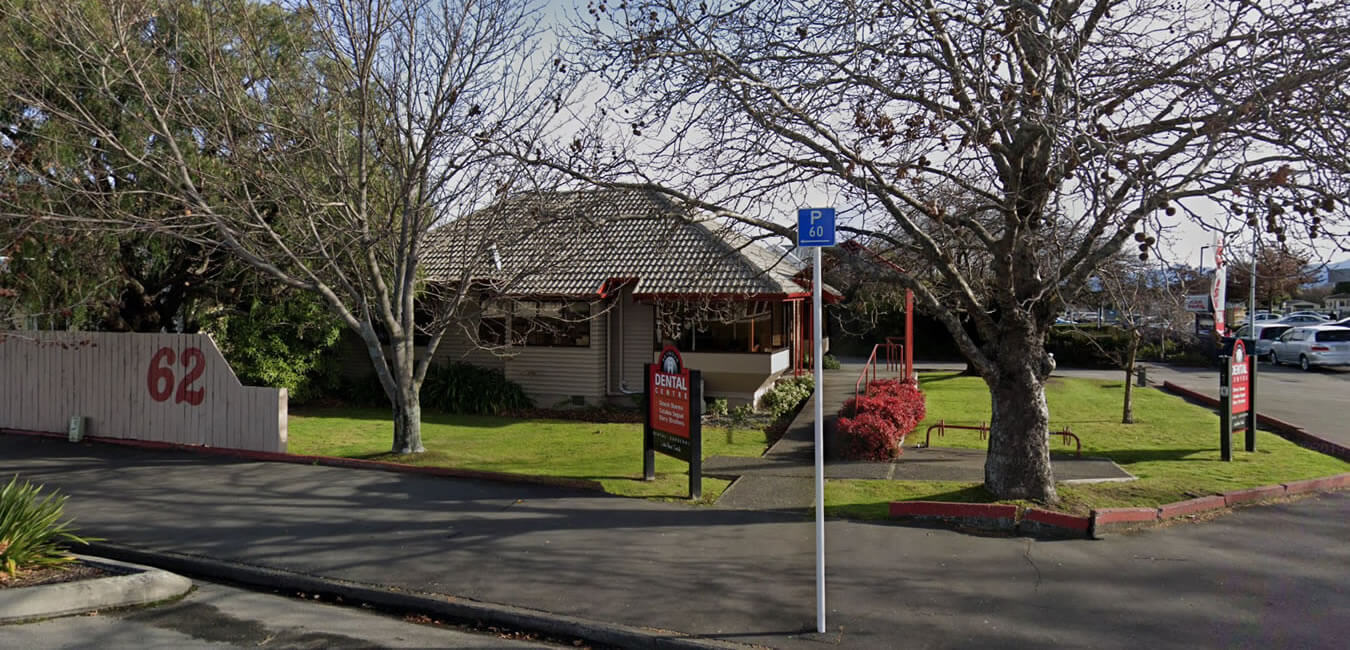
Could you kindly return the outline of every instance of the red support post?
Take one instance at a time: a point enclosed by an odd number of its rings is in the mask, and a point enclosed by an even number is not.
[[[913,330],[913,302],[914,295],[912,290],[907,288],[905,302],[905,335],[903,355],[904,355],[904,376],[906,380],[914,379],[913,370],[913,351],[914,347]]]

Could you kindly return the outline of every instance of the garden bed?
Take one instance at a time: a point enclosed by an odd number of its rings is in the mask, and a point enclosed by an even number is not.
[[[62,583],[101,578],[111,574],[106,570],[97,566],[80,563],[73,563],[68,565],[33,569],[23,571],[18,575],[12,577],[0,570],[0,589],[11,589]]]

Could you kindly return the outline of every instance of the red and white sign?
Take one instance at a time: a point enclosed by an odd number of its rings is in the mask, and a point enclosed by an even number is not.
[[[1242,339],[1236,339],[1234,343],[1231,359],[1230,384],[1230,396],[1231,413],[1235,415],[1248,412],[1249,406],[1249,388],[1250,382],[1249,359]]]
[[[649,366],[651,374],[650,381],[651,389],[650,424],[653,430],[689,439],[691,414],[690,373],[684,366],[678,351],[672,346],[666,346],[662,351],[658,363]]]
[[[1225,312],[1226,304],[1226,267],[1223,254],[1224,250],[1223,242],[1216,237],[1214,245],[1214,260],[1216,269],[1210,291],[1210,298],[1214,313],[1214,328],[1220,337],[1226,334]]]
[[[1208,294],[1186,295],[1185,302],[1185,309],[1187,312],[1202,313],[1208,313],[1210,310]]]

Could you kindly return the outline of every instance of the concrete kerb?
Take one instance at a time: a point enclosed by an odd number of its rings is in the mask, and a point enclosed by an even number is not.
[[[406,591],[396,591],[374,585],[350,582],[282,570],[174,553],[151,551],[101,542],[90,544],[91,550],[101,555],[159,567],[189,575],[243,586],[316,595],[325,599],[338,599],[349,604],[362,604],[392,612],[421,614],[450,621],[487,624],[616,647],[647,649],[712,649],[747,648],[742,644],[687,636],[678,632],[621,625],[513,606],[466,599],[448,595]]]
[[[1211,495],[1162,505],[1158,509],[1158,517],[1160,521],[1164,521],[1221,509],[1227,507],[1226,501],[1222,495]]]
[[[1036,538],[1061,539],[1102,538],[1110,534],[1147,528],[1184,517],[1267,501],[1290,495],[1334,491],[1350,487],[1350,473],[1333,476],[1237,490],[1151,507],[1093,509],[1088,517],[1032,507],[1019,508],[1011,504],[979,504],[927,501],[890,502],[889,509],[890,518],[926,525],[936,525],[961,530],[974,530],[1007,533]]]
[[[112,575],[69,582],[0,590],[0,624],[43,619],[84,613],[99,610],[143,605],[180,597],[192,588],[191,580],[158,568],[98,557],[77,555],[81,562],[103,569]]]
[[[383,461],[257,451],[94,436],[84,436],[84,442],[161,451],[179,451],[204,455],[262,462],[275,462],[382,471],[519,484],[543,485],[595,491],[603,491],[603,486],[598,482],[585,479],[574,479],[452,468],[417,466]],[[67,434],[9,429],[0,429],[0,433],[7,434],[65,440]]]
[[[1023,511],[1017,526],[1018,533],[1032,537],[1064,539],[1083,538],[1089,535],[1091,524],[1091,518],[1035,508],[1028,508]]]
[[[1155,525],[1159,520],[1159,508],[1139,507],[1135,508],[1114,508],[1092,509],[1091,514],[1091,536],[1099,540],[1108,533],[1125,529],[1133,529]]]
[[[932,523],[964,529],[971,529],[989,532],[1013,533],[1016,529],[1017,506],[1009,504],[983,504],[923,501],[906,501],[889,503],[890,517],[923,523]]]

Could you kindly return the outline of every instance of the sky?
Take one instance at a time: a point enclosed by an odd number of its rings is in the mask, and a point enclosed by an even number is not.
[[[1193,221],[1177,218],[1167,230],[1159,235],[1159,250],[1155,258],[1169,266],[1183,266],[1213,268],[1216,233]],[[543,4],[541,18],[546,30],[565,24],[572,17],[588,17],[586,0],[562,0]],[[832,202],[826,194],[819,192],[808,192],[803,195],[813,205],[783,205],[774,207],[775,220],[783,224],[795,223],[796,209],[800,207],[829,207]],[[1341,252],[1325,237],[1309,249],[1313,265],[1350,259],[1350,254]],[[1210,224],[1226,222],[1220,205],[1206,198],[1185,203],[1183,208],[1193,211]],[[1250,250],[1250,237],[1236,232],[1228,241],[1229,250],[1237,249],[1245,252]],[[556,35],[546,33],[544,50],[549,50],[548,43],[556,43]],[[841,211],[840,221],[859,217]],[[582,97],[581,104],[586,104],[586,97]]]

